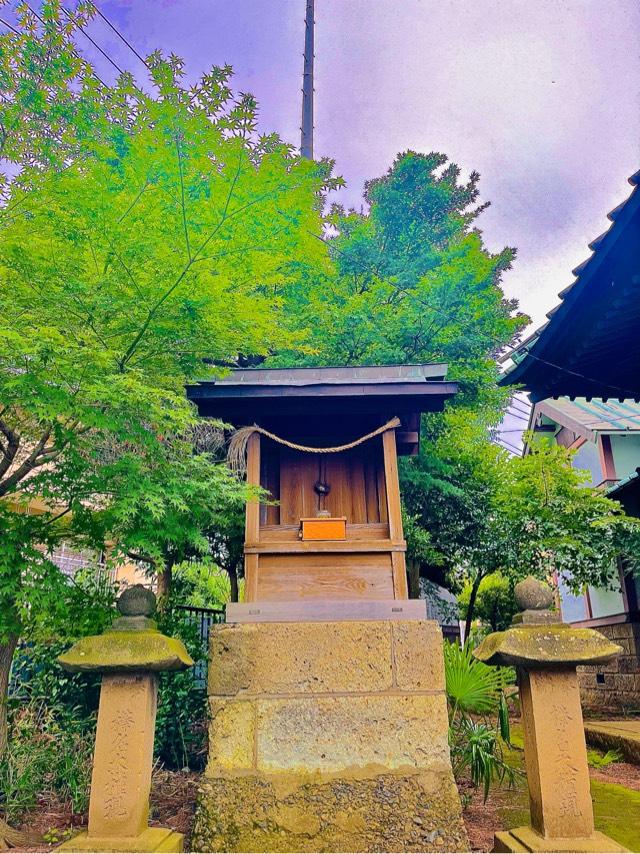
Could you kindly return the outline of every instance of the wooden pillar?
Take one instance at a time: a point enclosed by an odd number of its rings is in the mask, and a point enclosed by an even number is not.
[[[382,434],[385,476],[389,532],[392,548],[404,546],[398,471],[395,429],[389,429]],[[391,554],[392,562],[394,595],[394,599],[408,599],[408,593],[404,552],[393,550]]]
[[[254,432],[249,438],[247,446],[247,484],[255,486],[260,486],[260,434]],[[258,500],[246,502],[246,518],[245,545],[255,545],[259,542],[260,528],[260,504]],[[255,602],[257,598],[258,566],[258,554],[245,554],[245,602]]]

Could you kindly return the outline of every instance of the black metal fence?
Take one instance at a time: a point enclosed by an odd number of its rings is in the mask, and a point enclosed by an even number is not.
[[[194,678],[198,686],[206,690],[209,641],[210,629],[212,625],[224,622],[225,618],[225,610],[190,606],[177,606],[178,610],[182,612],[188,622],[196,627],[202,643],[203,657],[195,663],[193,670]]]

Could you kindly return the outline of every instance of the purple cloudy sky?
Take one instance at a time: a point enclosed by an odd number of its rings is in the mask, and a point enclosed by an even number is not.
[[[505,289],[538,326],[558,300],[556,294],[572,281],[571,270],[588,255],[587,243],[607,228],[606,214],[630,193],[626,178],[640,167],[640,6],[637,0],[316,0],[316,156],[331,156],[349,185],[340,199],[359,208],[364,180],[384,174],[400,150],[443,151],[466,172],[479,170],[483,199],[493,203],[479,221],[491,251],[510,245],[519,249],[515,265],[504,279]],[[143,56],[158,48],[184,57],[189,78],[195,78],[213,64],[233,64],[236,89],[253,92],[261,106],[261,128],[298,145],[305,0],[96,0],[102,10]],[[146,69],[99,17],[89,26],[92,37],[123,67],[144,81]],[[105,79],[113,79],[114,70],[83,37],[77,42]],[[503,441],[519,445],[523,421],[513,413],[503,423]]]
[[[490,250],[511,244],[519,249],[515,267],[505,278],[505,289],[538,324],[557,301],[556,293],[571,282],[571,269],[588,255],[587,243],[607,227],[606,213],[630,193],[626,178],[640,167],[640,4],[635,0],[316,0],[316,154],[332,156],[349,186],[342,200],[359,207],[363,180],[383,174],[399,150],[443,151],[466,171],[479,170],[483,197],[493,204],[480,220]],[[143,55],[158,47],[184,57],[190,78],[213,64],[233,64],[237,89],[252,92],[260,102],[262,129],[278,131],[287,141],[299,141],[304,0],[102,0],[101,8]],[[143,78],[145,69],[99,18],[91,26],[91,34],[119,63]],[[81,46],[106,76],[113,72],[86,41]]]

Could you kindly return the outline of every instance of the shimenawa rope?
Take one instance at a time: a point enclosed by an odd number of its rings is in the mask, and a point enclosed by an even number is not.
[[[379,435],[388,430],[399,426],[401,422],[398,417],[394,417],[379,428],[346,444],[332,447],[314,447],[301,445],[285,439],[263,428],[256,425],[244,427],[234,432],[230,440],[227,457],[230,468],[237,473],[243,473],[246,468],[246,451],[248,440],[253,433],[259,433],[282,445],[298,451],[310,453],[337,453],[351,449]]]

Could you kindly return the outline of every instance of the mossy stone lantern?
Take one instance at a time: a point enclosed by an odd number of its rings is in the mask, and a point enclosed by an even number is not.
[[[155,851],[178,852],[183,850],[183,836],[169,829],[148,826],[151,779],[159,672],[184,670],[194,664],[182,642],[161,633],[151,618],[156,606],[155,594],[138,584],[127,589],[119,598],[117,606],[120,615],[102,635],[83,638],[58,659],[64,669],[71,672],[100,672],[102,679],[91,786],[88,830],[62,844],[59,849],[78,852],[148,852]]]

